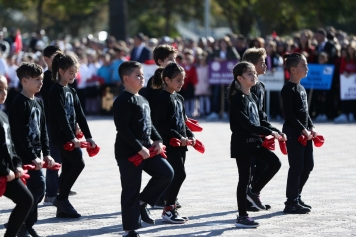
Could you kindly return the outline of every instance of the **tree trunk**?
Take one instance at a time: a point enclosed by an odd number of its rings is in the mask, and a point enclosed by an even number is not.
[[[109,34],[113,36],[118,40],[126,40],[127,36],[127,0],[109,0],[109,26],[110,30]]]
[[[37,26],[38,30],[41,30],[42,28],[42,20],[43,10],[43,6],[44,0],[39,0],[37,7]]]
[[[171,8],[170,1],[168,0],[164,1],[166,2],[165,7],[165,21],[166,19],[165,26],[165,31],[164,31],[166,36],[169,36],[170,32],[170,28],[171,16]]]

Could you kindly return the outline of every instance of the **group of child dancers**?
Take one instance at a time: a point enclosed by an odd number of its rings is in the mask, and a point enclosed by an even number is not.
[[[193,133],[186,125],[186,116],[183,97],[178,93],[184,84],[185,70],[175,62],[177,52],[171,45],[159,45],[153,52],[155,62],[159,67],[154,75],[147,83],[146,98],[138,94],[144,85],[145,80],[141,63],[133,61],[124,62],[117,68],[125,89],[116,99],[113,104],[114,120],[117,132],[115,144],[115,156],[120,172],[122,190],[121,197],[122,222],[124,232],[123,236],[139,236],[136,230],[141,227],[141,221],[151,224],[156,223],[146,205],[154,206],[159,199],[163,200],[164,205],[162,215],[163,220],[175,224],[182,224],[188,222],[189,218],[178,214],[177,196],[186,177],[185,164],[187,145],[194,145],[196,141]],[[51,141],[59,152],[62,162],[62,171],[59,183],[59,192],[52,204],[57,207],[56,217],[65,218],[77,218],[81,216],[68,201],[69,192],[85,166],[80,148],[80,143],[76,137],[80,130],[92,147],[97,146],[93,140],[76,92],[69,84],[74,82],[78,68],[77,58],[54,49],[50,68],[52,83],[44,103],[34,96],[41,90],[43,82],[43,71],[37,64],[25,63],[18,68],[17,73],[23,89],[13,102],[10,109],[9,118],[0,110],[1,135],[0,176],[6,176],[7,180],[5,195],[16,204],[7,223],[5,236],[40,236],[33,228],[37,220],[37,205],[43,198],[45,190],[45,182],[41,169],[43,165],[41,153],[49,168],[54,165],[54,160],[50,155],[49,141],[47,133],[46,118]],[[231,157],[236,159],[239,175],[237,190],[238,215],[235,225],[242,228],[254,228],[260,225],[249,217],[247,211],[269,210],[272,206],[263,204],[260,200],[260,192],[279,170],[282,164],[277,156],[262,145],[263,137],[272,135],[276,139],[287,143],[289,166],[285,206],[284,213],[304,214],[310,212],[311,207],[304,203],[301,198],[301,192],[313,167],[313,148],[311,139],[317,135],[309,115],[305,90],[299,81],[307,75],[308,67],[305,57],[298,53],[285,55],[285,63],[291,77],[282,90],[283,104],[285,119],[282,132],[270,124],[264,110],[264,84],[258,80],[258,75],[264,74],[266,69],[265,59],[267,54],[263,48],[251,48],[246,51],[241,62],[233,68],[233,80],[229,89],[228,96],[230,103]],[[27,181],[27,188],[19,179],[25,172],[21,167],[26,164],[34,164],[37,170],[29,171],[30,177]],[[1,76],[0,81],[0,104],[5,103],[7,91],[7,80]],[[142,170],[150,175],[151,179],[141,192]],[[139,154],[143,161],[138,164],[131,163],[129,158]],[[70,141],[75,145],[75,149],[71,151],[64,149],[63,145]],[[304,135],[308,140],[305,146],[298,141],[299,135]],[[171,138],[178,139],[180,146],[171,144]],[[44,110],[49,110],[47,119]]]

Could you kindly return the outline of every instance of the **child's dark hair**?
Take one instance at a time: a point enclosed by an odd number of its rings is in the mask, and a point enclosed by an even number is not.
[[[119,66],[118,71],[120,77],[123,83],[123,78],[125,75],[128,76],[137,68],[142,68],[142,64],[138,62],[134,61],[125,61]]]
[[[156,47],[153,52],[153,57],[155,62],[157,66],[161,66],[160,65],[158,62],[158,60],[164,61],[165,59],[169,57],[169,55],[173,53],[173,54],[177,54],[177,50],[174,47],[167,44],[163,44]]]
[[[231,103],[232,96],[239,90],[241,86],[238,80],[237,79],[238,76],[242,76],[248,69],[255,70],[255,68],[253,64],[249,62],[245,61],[241,61],[234,66],[233,71],[233,76],[234,78],[228,89],[228,99]]]
[[[52,64],[52,68],[53,76],[52,80],[53,80],[57,82],[60,80],[59,68],[65,71],[70,68],[70,67],[75,66],[79,68],[79,64],[78,59],[74,56],[76,55],[65,55],[61,53],[58,53],[53,59]]]
[[[22,64],[16,71],[16,72],[18,79],[19,77],[20,83],[23,78],[35,78],[39,76],[43,73],[43,70],[41,66],[35,63],[24,62],[26,63],[22,63]]]
[[[246,61],[250,62],[255,65],[257,64],[261,57],[265,57],[264,58],[267,56],[266,51],[264,48],[258,48],[255,47],[247,49],[243,55],[242,61]]]
[[[164,69],[160,70],[156,70],[156,72],[153,78],[152,85],[153,88],[157,89],[164,88],[162,87],[166,84],[164,79],[167,77],[167,78],[172,79],[176,77],[177,75],[181,73],[185,76],[185,72],[183,67],[174,62],[169,62]],[[160,74],[161,76],[158,75]]]
[[[51,56],[57,52],[61,52],[61,50],[58,46],[54,45],[50,45],[46,47],[43,51],[43,56],[50,58]]]
[[[283,58],[285,62],[285,66],[287,69],[290,74],[291,72],[291,68],[293,67],[297,67],[297,66],[300,61],[304,56],[302,54],[298,53],[292,53],[290,54],[285,54],[283,57]]]

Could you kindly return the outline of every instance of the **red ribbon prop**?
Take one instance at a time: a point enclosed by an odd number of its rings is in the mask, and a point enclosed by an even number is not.
[[[262,144],[264,147],[270,150],[275,150],[275,140],[274,136],[270,135],[269,135],[267,136],[266,136]],[[278,140],[280,149],[283,154],[285,155],[289,154],[287,152],[286,142],[284,141]]]
[[[46,161],[42,166],[42,168],[44,168],[52,170],[59,170],[61,168],[61,164],[57,163],[55,163],[52,167],[48,167],[48,162]],[[28,165],[23,165],[23,169],[26,170],[35,170],[36,168],[36,166],[32,164],[26,164]]]
[[[190,118],[188,118],[185,122],[186,126],[193,132],[200,132],[204,129],[199,125],[198,121]]]
[[[6,176],[0,176],[0,198],[4,194],[6,190],[7,178]],[[31,175],[27,174],[28,170],[24,169],[23,174],[19,179],[24,183],[25,186],[26,184],[26,180],[30,178],[30,176]]]
[[[197,140],[196,141],[196,142],[194,146],[193,147],[194,149],[203,154],[204,154],[205,150],[205,146],[203,145],[201,141]],[[171,138],[170,143],[171,146],[176,147],[181,146],[181,142],[180,139],[175,138]],[[188,146],[192,146],[193,142],[192,140],[188,140],[187,144]]]
[[[143,161],[143,157],[139,154],[137,154],[133,156],[128,159],[130,162],[134,163],[135,166],[139,166],[142,162]],[[158,155],[156,151],[154,150],[155,148],[156,147],[152,146],[149,148],[148,149],[150,153],[150,158],[154,157],[154,156]],[[163,152],[162,152],[159,154],[163,156],[163,158],[167,158],[166,154],[165,153],[166,146],[163,146]]]
[[[83,138],[84,136],[83,132],[78,132],[80,133],[76,134],[76,138],[79,139]]]
[[[86,149],[88,153],[89,157],[92,157],[98,154],[100,150],[100,148],[97,144],[94,148],[92,148],[90,143],[82,141],[81,143],[80,141],[80,147],[82,148],[86,148]],[[74,150],[75,146],[73,142],[68,142],[63,146],[65,150],[70,151]]]
[[[321,147],[324,143],[325,140],[323,136],[322,135],[318,135],[312,139],[314,143],[315,146],[317,147]],[[302,145],[306,146],[308,140],[306,136],[304,135],[300,135],[298,139],[298,143],[299,141]]]

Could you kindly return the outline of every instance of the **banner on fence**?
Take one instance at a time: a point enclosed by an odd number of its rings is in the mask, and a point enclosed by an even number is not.
[[[352,74],[346,77],[345,75],[341,74],[340,77],[340,99],[343,100],[356,100],[356,74]]]
[[[301,80],[301,84],[303,85],[305,89],[324,90],[330,90],[331,88],[332,81],[334,72],[334,65],[327,65],[309,64],[308,67],[308,73],[307,77]]]
[[[265,89],[271,91],[279,91],[283,88],[284,82],[284,71],[282,70],[278,70],[273,72],[271,71],[265,71],[267,72],[263,75],[261,75],[258,77],[261,82],[265,85]]]
[[[208,72],[209,82],[211,84],[219,85],[224,84],[231,84],[231,83],[233,79],[233,75],[232,71],[234,67],[238,61],[234,60],[232,61],[228,60],[228,61],[219,62],[215,61],[210,61],[209,64],[209,68]]]

